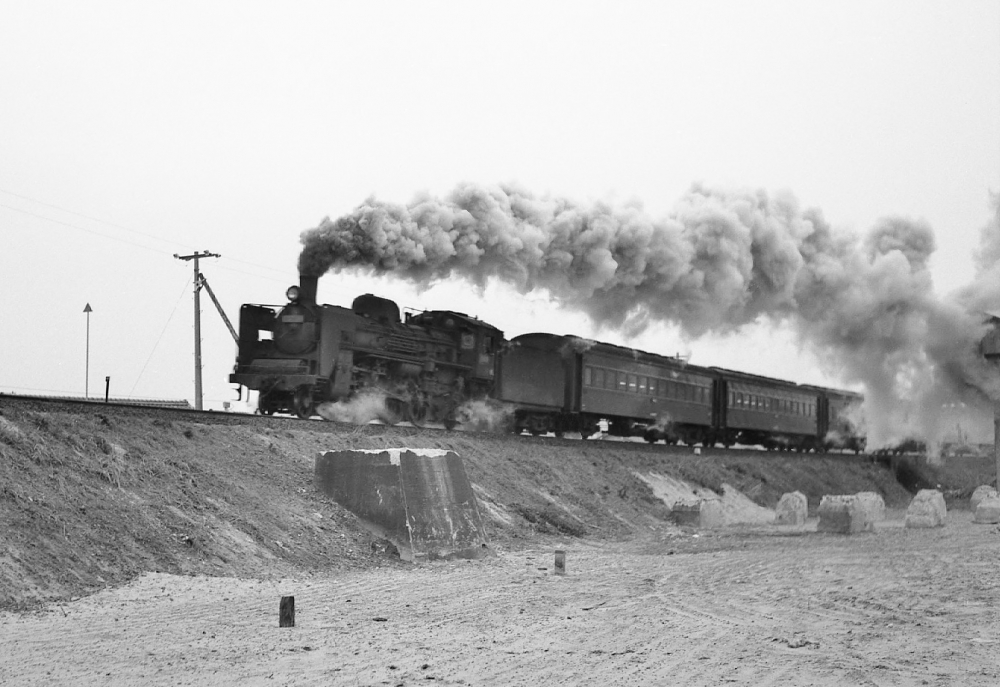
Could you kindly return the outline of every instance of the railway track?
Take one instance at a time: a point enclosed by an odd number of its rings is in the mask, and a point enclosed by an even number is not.
[[[139,418],[229,426],[242,425],[278,429],[341,434],[349,433],[382,437],[403,443],[409,438],[427,436],[439,439],[452,434],[487,437],[494,441],[501,437],[513,441],[526,442],[549,446],[580,446],[581,438],[521,435],[516,436],[499,432],[487,432],[458,428],[453,430],[432,426],[417,427],[407,424],[356,424],[316,418],[302,419],[294,416],[249,414],[224,411],[206,410],[78,399],[53,398],[0,393],[0,415],[6,406],[13,405],[36,412],[65,413],[107,417],[110,413],[120,419]],[[708,457],[743,456],[750,454],[807,460],[817,453],[769,452],[757,447],[693,447],[680,445],[650,444],[637,438],[631,440],[602,436],[585,440],[589,448],[606,445],[619,449],[664,456],[699,454]],[[873,461],[877,459],[875,455],[831,452],[822,455],[829,458],[842,458],[847,461]]]

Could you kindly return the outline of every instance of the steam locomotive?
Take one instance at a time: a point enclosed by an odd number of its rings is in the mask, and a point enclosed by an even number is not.
[[[576,337],[540,333],[524,334],[506,342],[502,331],[478,319],[453,311],[431,311],[402,315],[394,302],[368,294],[356,298],[350,309],[316,303],[317,277],[302,276],[299,285],[288,288],[285,307],[248,304],[241,306],[238,355],[230,381],[258,391],[260,413],[290,412],[304,418],[312,416],[320,403],[349,399],[372,389],[385,396],[388,414],[413,423],[436,422],[452,429],[460,420],[460,409],[468,400],[489,399],[511,410],[511,428],[516,432],[594,435],[605,422],[610,435],[644,437],[646,441],[730,446],[736,443],[791,450],[864,449],[864,438],[855,430],[850,417],[863,398],[857,393],[811,386],[714,367],[697,367],[675,358]]]
[[[314,414],[319,403],[344,400],[369,389],[385,394],[388,411],[412,423],[439,422],[450,428],[457,423],[457,410],[465,400],[488,396],[495,384],[498,351],[504,334],[485,322],[451,310],[408,314],[404,321],[395,302],[369,294],[357,297],[350,309],[316,303],[317,277],[301,276],[300,284],[287,289],[288,304],[282,307],[248,304],[241,306],[237,362],[229,381],[259,391],[258,408],[260,413],[290,412],[306,419]]]

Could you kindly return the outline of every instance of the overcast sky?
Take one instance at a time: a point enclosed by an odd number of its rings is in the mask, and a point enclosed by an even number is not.
[[[103,396],[106,375],[114,397],[194,398],[192,265],[172,256],[208,249],[223,258],[202,261],[202,270],[235,325],[241,303],[282,303],[285,288],[296,281],[300,231],[349,212],[369,196],[404,204],[420,191],[443,196],[462,181],[485,185],[514,182],[534,192],[582,201],[640,202],[650,215],[666,215],[693,183],[793,193],[804,207],[818,207],[835,227],[862,233],[887,214],[927,220],[939,243],[932,264],[937,290],[943,294],[966,283],[981,227],[990,219],[990,193],[1000,191],[1000,1],[943,2],[447,2],[239,3],[0,2],[0,271],[5,289],[0,304],[0,392],[83,395],[85,387],[87,302],[90,306],[90,394]],[[837,383],[782,332],[753,326],[737,337],[684,341],[670,328],[654,327],[637,340],[624,341],[613,332],[595,332],[583,317],[561,311],[539,294],[525,299],[498,285],[481,294],[445,283],[421,294],[396,281],[339,274],[320,279],[320,301],[344,306],[364,291],[392,297],[406,307],[459,309],[491,322],[512,336],[530,331],[582,334],[658,352],[690,354],[691,360],[813,383]],[[203,368],[206,406],[235,398],[227,381],[236,347],[208,298],[202,298]]]

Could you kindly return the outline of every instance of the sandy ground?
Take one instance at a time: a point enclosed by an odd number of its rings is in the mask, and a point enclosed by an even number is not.
[[[904,530],[898,510],[873,533],[848,536],[815,533],[815,521],[800,529],[756,526],[615,544],[567,542],[567,575],[554,574],[553,548],[505,551],[481,561],[443,562],[270,581],[146,574],[127,586],[29,613],[0,615],[0,684],[23,685],[517,685],[540,684],[638,685],[1000,685],[1000,527],[973,524],[969,512],[952,512],[944,529]],[[295,595],[296,627],[278,628],[280,596]]]

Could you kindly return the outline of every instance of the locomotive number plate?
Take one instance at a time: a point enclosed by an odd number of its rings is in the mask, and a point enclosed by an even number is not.
[[[304,323],[304,315],[286,315],[282,317],[282,322],[287,323]]]

